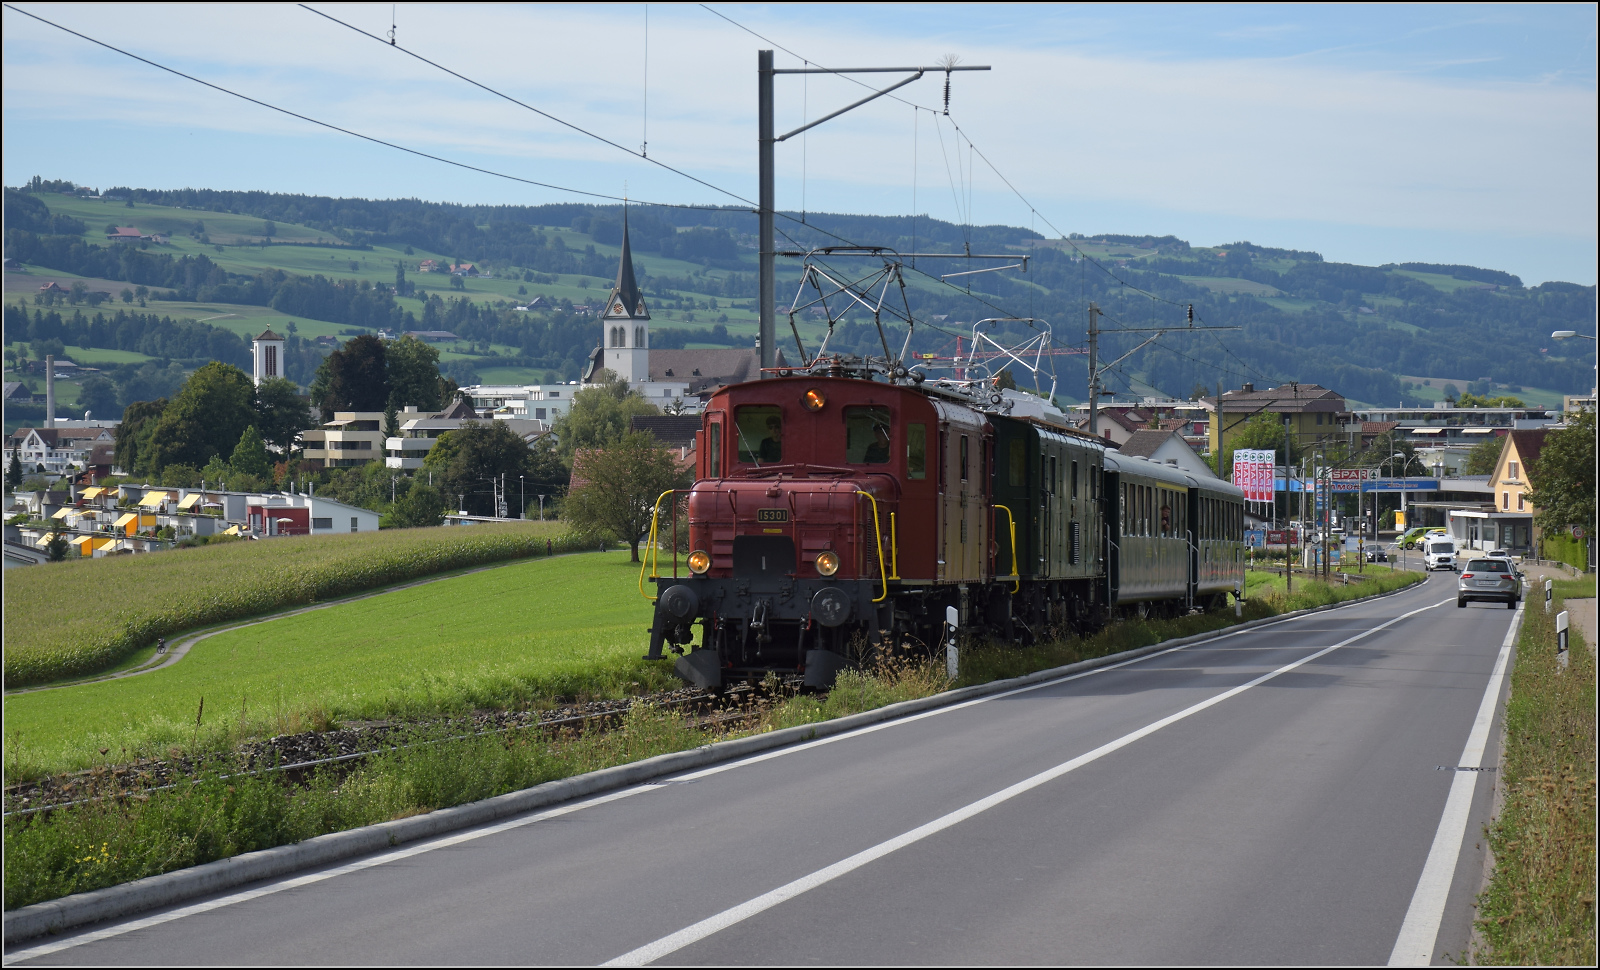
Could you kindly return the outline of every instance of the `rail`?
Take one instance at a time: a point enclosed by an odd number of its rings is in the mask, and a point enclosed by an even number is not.
[[[654,603],[658,597],[645,592],[644,585],[647,569],[652,579],[659,578],[659,552],[658,525],[660,506],[663,501],[678,490],[673,489],[663,492],[656,501],[652,513],[645,554],[641,559],[641,567],[638,583],[638,589],[641,596]],[[676,578],[677,556],[676,515],[673,514],[673,562],[674,578]]]
[[[876,541],[877,557],[880,573],[882,588],[880,595],[871,601],[875,603],[882,602],[887,596],[887,585],[888,579],[885,567],[883,552],[882,535],[879,517],[878,504],[874,495],[865,491],[857,490],[855,494],[859,496],[865,496],[872,504],[874,523],[874,537]]]
[[[1008,519],[1011,555],[1011,571],[1010,575],[1014,583],[1012,592],[1016,593],[1020,588],[1020,575],[1018,570],[1016,532],[1014,516],[1011,510],[1006,506],[996,503],[993,507],[1006,513]]]

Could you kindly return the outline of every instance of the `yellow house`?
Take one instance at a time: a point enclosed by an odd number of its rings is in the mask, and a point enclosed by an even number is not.
[[[1537,548],[1539,536],[1533,520],[1537,511],[1529,500],[1530,485],[1529,464],[1537,461],[1547,433],[1547,429],[1513,430],[1507,438],[1489,481],[1493,491],[1489,508],[1450,511],[1452,533],[1470,549],[1503,549],[1517,551],[1528,551]]]
[[[1528,472],[1528,463],[1537,461],[1547,433],[1545,429],[1513,431],[1508,437],[1491,478],[1494,489],[1496,509],[1501,512],[1524,512],[1533,513],[1534,509],[1527,501],[1527,493],[1531,487]]]

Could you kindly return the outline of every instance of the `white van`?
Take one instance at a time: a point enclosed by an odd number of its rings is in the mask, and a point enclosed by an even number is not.
[[[1424,542],[1425,560],[1425,571],[1431,571],[1437,569],[1448,569],[1452,571],[1456,570],[1456,548],[1452,539],[1430,539]]]

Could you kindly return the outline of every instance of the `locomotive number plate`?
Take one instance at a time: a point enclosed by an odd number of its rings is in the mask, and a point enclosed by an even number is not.
[[[763,508],[757,510],[757,522],[785,522],[789,521],[789,510],[784,508]]]

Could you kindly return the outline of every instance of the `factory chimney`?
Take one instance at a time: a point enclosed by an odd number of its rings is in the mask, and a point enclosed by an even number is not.
[[[54,386],[55,374],[55,359],[53,355],[46,355],[46,405],[45,428],[55,428],[55,390]]]

